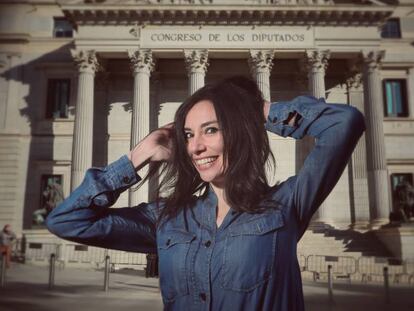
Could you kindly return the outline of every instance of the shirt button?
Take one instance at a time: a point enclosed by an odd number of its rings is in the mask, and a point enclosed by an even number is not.
[[[201,300],[204,301],[206,301],[206,294],[204,293],[200,293],[200,295],[199,295]]]
[[[206,241],[204,245],[207,247],[210,247],[211,243],[211,241],[209,240],[207,241]]]
[[[124,176],[126,177],[122,177],[124,178],[122,179],[125,184],[128,184],[130,182],[130,178],[128,176]]]

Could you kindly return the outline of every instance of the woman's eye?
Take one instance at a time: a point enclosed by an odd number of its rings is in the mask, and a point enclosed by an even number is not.
[[[213,134],[217,132],[218,132],[219,129],[215,127],[208,127],[207,129],[206,127],[205,133],[208,134]]]
[[[187,140],[191,138],[193,136],[191,132],[185,132],[184,135],[185,139]]]

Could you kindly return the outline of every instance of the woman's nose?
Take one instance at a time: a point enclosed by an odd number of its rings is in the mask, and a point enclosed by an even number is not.
[[[188,147],[190,153],[193,154],[198,154],[205,150],[205,145],[202,137],[198,136],[194,136],[190,141]]]

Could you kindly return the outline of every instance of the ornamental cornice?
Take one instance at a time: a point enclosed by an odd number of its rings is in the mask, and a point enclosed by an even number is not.
[[[75,63],[77,66],[79,71],[81,72],[85,72],[94,73],[99,70],[101,69],[98,62],[96,55],[96,52],[93,50],[81,50],[71,49],[71,54]]]
[[[198,72],[203,73],[205,74],[209,65],[208,60],[208,50],[206,49],[197,49],[193,50],[184,50],[184,57],[187,70],[188,73]]]
[[[112,5],[108,4],[102,5],[68,5],[62,4],[62,9],[66,17],[75,24],[79,25],[88,24],[164,25],[286,25],[323,25],[344,26],[348,25],[379,26],[393,13],[396,7],[388,5],[381,6],[359,5],[290,5],[286,4],[260,5],[196,5],[158,4]]]
[[[145,73],[149,74],[154,70],[155,66],[155,64],[152,55],[152,51],[149,49],[137,49],[139,50],[129,51],[128,52],[131,64],[131,68],[132,68],[134,73]]]

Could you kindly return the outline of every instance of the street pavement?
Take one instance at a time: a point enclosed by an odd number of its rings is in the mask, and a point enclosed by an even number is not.
[[[103,269],[66,267],[65,269],[56,268],[55,285],[52,290],[48,290],[48,267],[34,265],[14,263],[12,267],[7,270],[6,281],[4,285],[0,290],[0,311],[97,311],[130,311],[134,310],[153,311],[163,310],[157,278],[145,278],[144,272],[130,269],[118,270],[110,274],[109,289],[106,293],[103,289],[104,275]],[[333,291],[333,301],[330,302],[326,283],[305,281],[304,286],[305,302],[307,311],[392,311],[414,311],[414,286],[390,284],[390,303],[386,303],[384,289],[381,284],[369,285],[363,284],[335,283]]]

